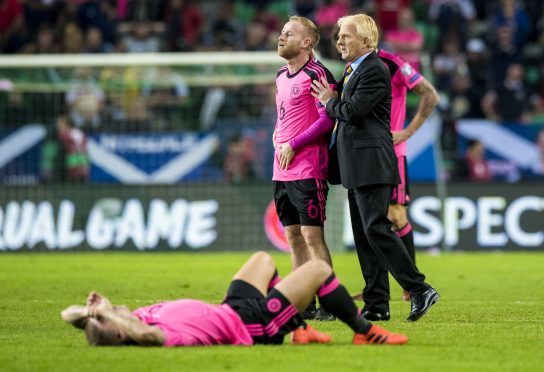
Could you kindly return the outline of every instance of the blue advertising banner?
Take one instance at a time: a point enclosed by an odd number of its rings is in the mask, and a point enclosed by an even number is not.
[[[148,133],[146,134],[97,134],[90,137],[88,143],[88,150],[91,163],[91,182],[102,183],[147,184],[171,184],[183,181],[197,181],[201,180],[212,181],[222,179],[222,170],[212,164],[211,159],[219,144],[218,136],[214,133],[178,133],[156,134]]]
[[[423,182],[430,182],[435,180],[437,172],[436,166],[437,162],[436,155],[436,146],[441,130],[441,119],[437,114],[433,114],[425,123],[408,141],[407,148],[408,173],[410,181]]]
[[[487,120],[460,120],[457,124],[457,130],[459,134],[459,152],[464,153],[470,140],[477,140],[482,143],[485,149],[485,155],[490,171],[494,179],[500,179],[513,182],[521,179],[526,180],[539,179],[544,177],[544,128],[537,125],[519,125],[515,124],[503,125]]]
[[[33,184],[39,182],[39,170],[42,142],[46,136],[46,130],[44,126],[36,124],[25,126],[16,130],[12,130],[0,129],[0,182],[6,184]]]

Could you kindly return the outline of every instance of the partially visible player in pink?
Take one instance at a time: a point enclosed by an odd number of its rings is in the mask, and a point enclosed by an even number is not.
[[[322,259],[332,266],[332,260],[324,238],[325,209],[328,190],[327,180],[328,158],[328,143],[334,124],[327,115],[325,107],[311,95],[312,81],[326,78],[332,88],[336,85],[333,76],[327,68],[315,58],[313,51],[320,39],[318,28],[310,19],[293,15],[284,26],[278,41],[278,54],[287,60],[287,64],[278,71],[276,79],[276,95],[277,117],[273,139],[275,149],[273,174],[275,203],[278,216],[285,229],[286,237],[291,248],[292,268],[295,269],[313,257]],[[308,319],[331,320],[334,319],[322,310],[316,310],[314,301],[304,316]]]
[[[272,257],[264,252],[257,252],[251,256],[235,275],[222,304],[214,305],[196,300],[186,299],[164,302],[139,308],[132,312],[125,306],[113,306],[107,298],[93,291],[88,296],[85,306],[73,305],[62,311],[61,316],[64,321],[84,331],[89,345],[100,345],[187,346],[282,344],[285,335],[293,332],[292,342],[298,344],[331,342],[330,336],[319,332],[305,323],[300,314],[308,305],[316,293],[319,297],[321,304],[351,328],[355,332],[353,344],[405,344],[408,338],[401,334],[394,334],[370,323],[359,314],[346,289],[338,281],[329,265],[321,260],[310,260],[281,280]]]
[[[392,192],[388,215],[389,220],[393,223],[393,227],[396,233],[401,238],[415,264],[415,248],[412,227],[408,220],[406,208],[410,200],[406,154],[407,156],[407,141],[423,124],[438,103],[439,97],[433,85],[401,57],[381,49],[377,53],[390,71],[392,88],[391,117],[390,124],[393,137],[395,151],[398,161],[398,166],[401,182],[397,185],[392,187]],[[417,111],[409,124],[405,127],[406,113],[406,104],[408,89],[419,95],[419,103]],[[387,268],[381,274],[383,278],[374,283],[384,283],[387,279]],[[405,291],[402,298],[407,301],[410,299],[410,294]],[[362,295],[356,295],[354,299],[361,299]]]
[[[414,11],[409,7],[406,7],[399,9],[397,18],[398,28],[389,30],[385,34],[384,40],[390,48],[396,52],[398,56],[402,57],[405,60],[415,69],[420,69],[421,52],[424,45],[424,35],[414,26]]]

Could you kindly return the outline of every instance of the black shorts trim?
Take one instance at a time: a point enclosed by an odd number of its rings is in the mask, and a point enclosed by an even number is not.
[[[398,163],[398,167],[400,179],[400,184],[391,186],[391,193],[390,204],[409,205],[411,199],[409,190],[408,167],[406,155],[397,157]]]
[[[241,280],[233,280],[230,285],[225,299],[223,303],[229,305],[233,310],[237,312],[252,337],[255,344],[282,344],[284,336],[303,324],[302,318],[294,306],[277,289],[272,289],[266,297],[257,288],[245,281]]]

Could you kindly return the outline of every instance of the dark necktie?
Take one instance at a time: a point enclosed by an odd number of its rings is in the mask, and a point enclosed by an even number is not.
[[[349,76],[352,72],[353,70],[351,66],[351,64],[350,63],[347,67],[343,80],[343,84],[342,88],[341,99],[343,99],[344,93],[344,89],[349,78]],[[338,127],[338,119],[336,119],[331,138],[329,145],[329,149],[331,149],[334,144],[336,140],[337,133]]]

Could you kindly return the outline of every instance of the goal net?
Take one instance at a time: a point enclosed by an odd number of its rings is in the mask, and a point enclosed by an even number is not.
[[[251,250],[285,246],[281,229],[269,207],[272,200],[272,153],[271,138],[275,121],[275,78],[277,69],[285,62],[273,52],[216,52],[212,53],[184,53],[97,55],[55,55],[3,56],[0,60],[0,125],[0,251],[111,249],[129,250],[172,249],[211,250]],[[342,66],[330,66],[336,73]]]

